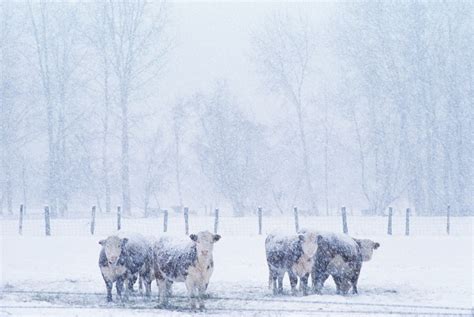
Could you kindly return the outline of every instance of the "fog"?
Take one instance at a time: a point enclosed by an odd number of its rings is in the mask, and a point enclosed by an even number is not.
[[[445,214],[448,204],[452,215],[473,214],[474,83],[473,76],[474,5],[468,2],[340,3],[288,3],[110,2],[5,2],[0,2],[0,214],[16,214],[23,203],[31,211],[48,205],[57,216],[69,216],[97,205],[100,212],[109,212],[120,205],[128,216],[145,216],[155,210],[186,207],[199,212],[218,207],[226,214],[238,216],[253,214],[260,205],[267,214],[290,213],[295,205],[304,213],[315,215],[335,214],[343,205],[355,212],[383,214],[390,205],[399,210],[410,207],[418,215]]]

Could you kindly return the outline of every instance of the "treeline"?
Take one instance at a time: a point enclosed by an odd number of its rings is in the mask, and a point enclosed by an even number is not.
[[[242,105],[238,91],[224,80],[216,81],[208,91],[190,91],[168,103],[158,102],[162,86],[171,85],[164,70],[176,49],[169,29],[172,7],[164,3],[126,2],[69,3],[41,2],[0,3],[0,164],[0,212],[12,213],[21,202],[27,206],[49,205],[53,214],[66,215],[86,201],[107,213],[120,204],[125,215],[146,215],[171,204],[179,212],[184,205],[227,208],[238,216],[253,212],[260,206],[273,206],[265,212],[286,213],[297,204],[304,213],[327,214],[343,205],[379,215],[390,205],[412,206],[417,214],[444,214],[448,204],[454,214],[472,214],[474,203],[473,168],[474,128],[473,41],[474,27],[473,4],[466,2],[424,2],[335,4],[331,19],[323,26],[316,26],[309,11],[271,12],[258,29],[250,30],[252,52],[248,64],[258,77],[268,99],[267,104]],[[269,112],[264,121],[249,113],[248,108]]]

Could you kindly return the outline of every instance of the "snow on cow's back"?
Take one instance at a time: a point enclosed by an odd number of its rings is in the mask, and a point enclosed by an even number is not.
[[[145,237],[142,234],[134,232],[124,231],[117,231],[111,235],[115,235],[122,239],[125,238],[127,238],[131,243],[131,241],[136,242],[142,242],[146,241]]]
[[[276,249],[280,249],[283,245],[289,245],[291,242],[291,240],[295,239],[296,235],[291,235],[284,233],[281,231],[272,231],[272,232],[268,234],[266,239],[265,240],[265,248],[268,252],[269,251]]]
[[[146,237],[141,234],[136,232],[118,231],[112,235],[118,236],[121,239],[125,238],[127,239],[127,243],[126,244],[127,248],[135,250],[144,254],[148,251],[147,249],[152,246],[152,242],[151,242],[150,238]]]
[[[352,256],[357,256],[357,254],[359,247],[354,239],[348,235],[347,234],[330,232],[319,232],[319,236],[320,235],[327,241],[333,245],[345,249],[348,253],[349,251]]]
[[[154,250],[160,252],[160,249],[165,250],[169,253],[179,253],[185,250],[192,248],[194,242],[187,236],[182,236],[178,237],[165,234],[156,239],[154,245]]]

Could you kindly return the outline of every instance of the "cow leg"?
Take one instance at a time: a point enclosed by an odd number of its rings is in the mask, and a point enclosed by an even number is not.
[[[321,294],[321,291],[325,282],[329,276],[327,272],[327,267],[329,263],[332,259],[323,251],[320,252],[320,249],[318,248],[312,273],[312,285],[313,291],[317,294]]]
[[[269,288],[272,288],[273,294],[274,295],[278,294],[277,293],[277,273],[269,268]]]
[[[300,278],[300,290],[305,296],[308,295],[308,284],[309,274],[310,273],[306,274]]]
[[[133,285],[135,276],[131,272],[127,272],[124,278],[124,284],[123,295],[123,299],[127,301],[129,298],[130,293],[133,292]]]
[[[113,282],[108,280],[104,279],[106,285],[107,293],[107,302],[112,302],[112,294]]]
[[[116,289],[118,298],[123,299],[122,297],[122,293],[124,284],[124,280],[123,277],[119,277],[116,282]]]
[[[143,279],[141,274],[140,274],[138,279],[139,289],[139,293],[142,294],[143,292]]]
[[[172,296],[172,289],[173,281],[169,280],[166,280],[166,288],[167,296],[170,297]]]
[[[188,295],[190,302],[190,306],[191,310],[195,310],[196,308],[196,289],[194,281],[191,278],[187,277],[185,283],[187,289]]]
[[[134,290],[134,285],[138,277],[138,274],[132,274],[130,273],[128,280],[127,287],[129,292],[133,292]]]
[[[358,272],[354,274],[350,280],[350,282],[352,286],[352,293],[354,294],[358,294],[357,283],[358,283],[359,273],[361,272]]]
[[[148,298],[152,297],[151,296],[151,287],[152,279],[148,276],[144,278],[145,290],[145,296]],[[141,283],[140,286],[142,286]]]
[[[168,298],[166,288],[166,282],[164,279],[156,278],[156,282],[158,287],[159,297],[159,301],[162,306],[166,307],[168,304]]]
[[[284,273],[279,273],[277,277],[278,287],[278,294],[283,294],[283,283]]]
[[[297,295],[296,284],[297,286],[298,279],[297,275],[290,270],[288,272],[291,288],[291,291],[292,295]]]
[[[205,309],[204,300],[205,295],[205,291],[207,287],[208,283],[204,283],[198,287],[198,292],[199,308],[200,310],[204,310]]]
[[[334,282],[336,286],[336,292],[337,294],[341,294],[342,292],[341,287],[342,283],[341,285],[341,280],[340,276],[334,275],[332,275]]]
[[[352,293],[354,294],[358,294],[357,284],[360,273],[362,262],[361,261],[357,261],[359,262],[351,263],[349,265],[351,269],[352,273],[349,278],[350,282],[350,283],[352,286]]]

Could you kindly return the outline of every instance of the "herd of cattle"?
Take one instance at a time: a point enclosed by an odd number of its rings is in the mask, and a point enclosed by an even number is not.
[[[108,301],[112,301],[112,287],[115,282],[118,298],[126,300],[138,278],[140,291],[145,287],[145,296],[151,297],[151,283],[155,279],[158,286],[160,306],[167,307],[173,282],[184,282],[189,296],[191,309],[196,309],[196,298],[200,309],[204,309],[204,297],[214,266],[212,253],[214,245],[222,236],[206,231],[189,235],[190,241],[185,241],[166,236],[158,238],[145,237],[140,234],[128,234],[118,233],[98,242],[102,247],[99,258],[99,266],[106,285]],[[338,294],[347,294],[352,287],[352,293],[357,294],[357,283],[363,261],[371,260],[373,250],[379,248],[379,243],[366,239],[356,239],[344,234],[303,230],[293,235],[269,234],[264,242],[269,273],[269,287],[273,289],[273,294],[283,294],[283,275],[288,272],[292,294],[297,294],[296,284],[300,281],[300,293],[308,295],[308,280],[311,274],[313,293],[320,294],[325,281],[329,276],[333,277]]]

